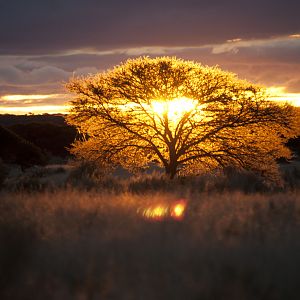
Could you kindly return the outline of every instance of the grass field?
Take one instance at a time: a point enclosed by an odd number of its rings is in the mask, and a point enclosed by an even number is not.
[[[0,299],[202,299],[298,299],[300,294],[299,276],[300,258],[300,194],[294,181],[294,188],[269,190],[255,178],[230,178],[231,186],[224,178],[213,181],[209,178],[165,180],[158,175],[150,175],[124,180],[107,177],[101,179],[95,172],[79,184],[83,176],[77,168],[64,186],[39,186],[31,177],[31,185],[13,185],[14,189],[3,189],[0,195]],[[177,221],[169,218],[158,221],[145,218],[141,212],[151,205],[161,204],[168,205],[179,199],[185,199],[187,206],[183,220]],[[53,176],[66,174],[61,170],[54,172]]]

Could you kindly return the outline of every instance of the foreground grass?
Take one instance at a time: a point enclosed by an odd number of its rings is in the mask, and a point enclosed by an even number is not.
[[[153,189],[139,192],[82,191],[72,188],[33,193],[19,192],[1,192],[0,200],[0,299],[232,299],[298,299],[300,294],[298,270],[300,265],[300,196],[298,192],[271,194],[247,194],[239,192],[206,193],[189,190],[161,191],[157,192]],[[137,212],[151,203],[168,203],[180,198],[188,199],[188,208],[184,220],[180,222],[168,220],[160,222],[153,222],[146,220]]]

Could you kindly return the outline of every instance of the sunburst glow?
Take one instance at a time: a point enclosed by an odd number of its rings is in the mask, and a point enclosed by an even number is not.
[[[195,109],[197,105],[197,101],[189,98],[183,97],[179,98],[178,98],[168,101],[153,101],[151,104],[151,108],[154,113],[160,116],[167,115],[168,118],[174,122],[176,122],[180,119],[181,119],[183,115]]]

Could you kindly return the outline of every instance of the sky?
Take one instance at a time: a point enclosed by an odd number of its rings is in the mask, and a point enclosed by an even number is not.
[[[27,113],[53,113],[66,111],[67,103],[71,96],[66,91],[64,85],[70,77],[92,74],[103,71],[130,58],[145,56],[155,57],[167,55],[192,60],[210,66],[219,65],[222,69],[236,73],[241,78],[267,87],[277,100],[286,100],[300,107],[300,1],[296,0],[225,0],[153,0],[149,1],[131,0],[0,0],[0,113],[22,114]]]

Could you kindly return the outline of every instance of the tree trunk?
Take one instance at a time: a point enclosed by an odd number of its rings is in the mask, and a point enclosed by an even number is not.
[[[172,179],[176,176],[178,164],[175,147],[175,140],[173,139],[169,146],[169,162],[166,167],[166,173],[169,178]]]
[[[165,168],[166,175],[171,179],[174,179],[175,175],[176,177],[177,169],[177,163],[175,162],[170,162]]]

